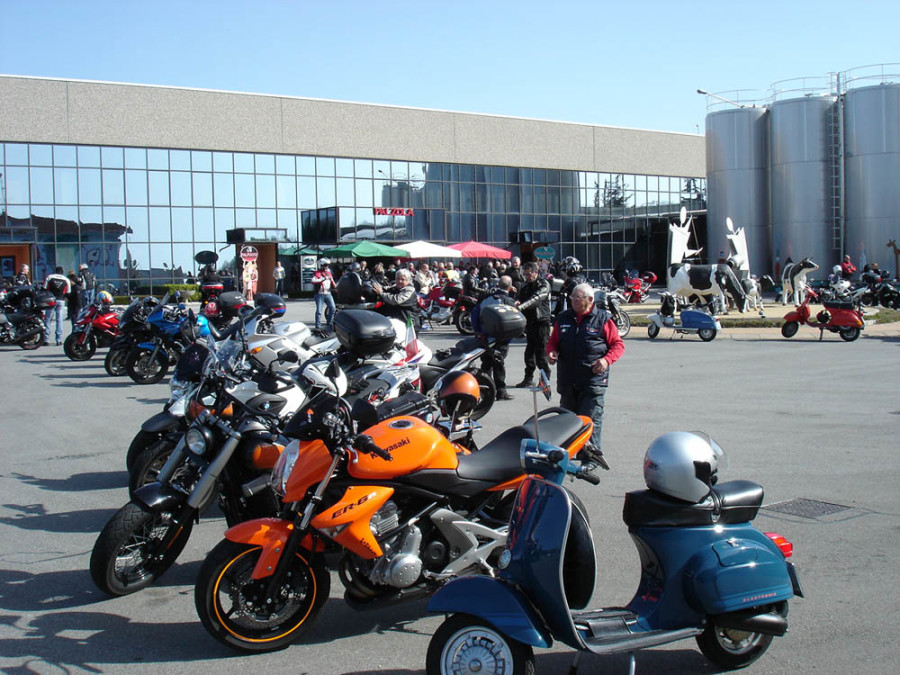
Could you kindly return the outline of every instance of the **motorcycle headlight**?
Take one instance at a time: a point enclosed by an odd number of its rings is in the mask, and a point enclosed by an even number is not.
[[[185,443],[190,452],[198,456],[203,456],[212,444],[212,436],[210,431],[203,427],[193,426],[185,433]]]
[[[270,487],[281,497],[285,495],[288,480],[295,463],[299,455],[299,440],[292,440],[286,447],[279,457],[272,471],[269,483]]]

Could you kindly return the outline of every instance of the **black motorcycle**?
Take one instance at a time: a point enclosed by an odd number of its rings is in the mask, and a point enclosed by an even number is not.
[[[21,287],[8,292],[3,290],[0,303],[0,344],[17,345],[26,350],[38,349],[44,343],[47,330],[43,318],[44,310],[55,307],[57,300],[49,291],[35,290],[30,287]]]
[[[161,302],[157,299],[149,296],[147,297],[134,299],[124,311],[119,320],[119,335],[110,347],[104,362],[104,367],[109,376],[120,376],[126,374],[126,359],[132,348],[138,344],[150,338],[151,332],[146,322],[147,317],[154,308]]]

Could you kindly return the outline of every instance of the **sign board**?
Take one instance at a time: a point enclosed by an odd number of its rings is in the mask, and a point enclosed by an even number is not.
[[[248,262],[253,262],[257,260],[259,254],[255,246],[245,245],[240,248],[240,257],[243,261]]]
[[[552,259],[556,256],[556,252],[554,248],[547,246],[543,246],[534,250],[534,256],[539,259],[543,260],[547,260]]]
[[[414,209],[410,208],[386,208],[376,207],[373,209],[374,215],[389,216],[414,216]]]

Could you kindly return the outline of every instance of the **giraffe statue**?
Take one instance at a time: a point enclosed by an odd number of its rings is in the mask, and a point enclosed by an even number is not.
[[[886,247],[892,248],[894,255],[894,259],[895,261],[893,270],[894,272],[894,278],[900,277],[900,268],[898,268],[898,261],[900,261],[900,249],[893,238],[887,243]]]

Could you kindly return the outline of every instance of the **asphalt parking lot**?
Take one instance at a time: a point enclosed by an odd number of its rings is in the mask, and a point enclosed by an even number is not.
[[[637,557],[620,517],[624,492],[642,487],[641,458],[648,443],[664,431],[705,429],[728,451],[729,463],[721,478],[758,480],[766,489],[765,506],[756,521],[760,530],[781,532],[796,545],[794,557],[807,598],[791,602],[789,631],[747,673],[896,673],[900,522],[900,460],[897,455],[900,426],[900,327],[872,327],[854,344],[804,328],[794,340],[783,340],[775,329],[727,329],[710,344],[695,337],[647,340],[646,329],[635,328],[626,341],[626,356],[613,368],[604,427],[604,450],[613,468],[596,487],[579,482],[575,488],[590,512],[600,566],[593,606],[627,604],[638,580]],[[237,657],[206,634],[195,616],[192,582],[206,551],[221,539],[225,520],[214,517],[197,526],[181,559],[155,587],[129,597],[110,599],[94,588],[86,567],[97,532],[127,499],[124,453],[142,421],[159,410],[169,394],[167,383],[142,387],[104,373],[101,352],[88,362],[71,363],[56,346],[30,352],[0,347],[2,425],[0,448],[0,668],[6,673],[108,672],[127,673],[260,672],[333,674],[356,673],[422,673],[428,641],[442,618],[424,616],[423,601],[359,613],[346,607],[337,577],[320,621],[303,642],[275,654]],[[638,673],[715,673],[691,641],[637,654]],[[519,389],[513,402],[499,402],[484,421],[483,440],[531,415],[531,396]],[[564,648],[535,652],[539,674],[566,671],[573,653]],[[627,672],[626,657],[583,658],[579,672]],[[513,344],[508,361],[510,383],[521,379],[523,344]],[[449,346],[460,336],[444,327],[423,337],[434,348]],[[311,319],[311,302],[290,302],[287,320]]]

